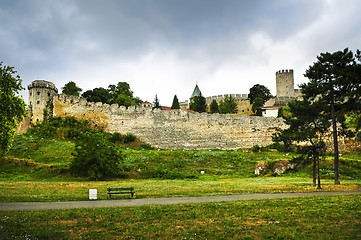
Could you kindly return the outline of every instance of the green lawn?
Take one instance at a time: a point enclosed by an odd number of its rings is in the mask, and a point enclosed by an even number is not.
[[[298,239],[361,239],[361,194],[354,195],[313,197],[307,197],[265,200],[255,200],[191,204],[184,204],[161,206],[152,206],[109,208],[63,210],[4,212],[0,212],[0,239]]]
[[[98,199],[107,199],[106,187],[134,187],[136,192],[135,198],[148,198],[171,197],[194,196],[231,195],[239,194],[262,193],[297,192],[307,192],[318,191],[312,185],[312,179],[308,178],[286,177],[258,177],[256,178],[238,178],[206,180],[161,180],[151,179],[147,180],[141,179],[110,181],[43,181],[12,181],[0,182],[0,202],[31,201],[64,201],[87,200],[89,197],[89,189],[98,189]],[[361,181],[349,180],[342,181],[342,185],[334,185],[332,180],[322,180],[323,191],[338,191],[361,190]],[[118,198],[130,198],[126,194],[114,197]]]
[[[159,206],[38,211],[0,212],[0,239],[361,239],[360,194],[354,195],[265,200],[256,200],[229,202]],[[124,157],[124,179],[115,179],[107,181],[94,181],[69,175],[67,168],[72,159],[74,143],[25,135],[19,135],[7,157],[0,160],[0,202],[35,201],[75,201],[88,199],[89,189],[98,189],[98,199],[107,199],[106,187],[134,187],[136,192],[135,198],[148,198],[263,193],[296,192],[307,192],[318,191],[312,185],[310,162],[303,162],[297,170],[275,177],[270,169],[264,176],[256,177],[253,172],[259,162],[268,162],[270,166],[278,160],[291,160],[299,155],[271,151],[267,152],[221,151],[145,150],[123,149]],[[336,191],[361,190],[361,152],[344,153],[340,159],[341,185],[334,185],[332,156],[328,155],[321,161],[322,191]],[[130,198],[126,194],[113,198]]]

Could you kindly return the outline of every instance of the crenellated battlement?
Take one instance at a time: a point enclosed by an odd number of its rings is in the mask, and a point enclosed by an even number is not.
[[[38,89],[45,88],[55,91],[57,94],[58,90],[54,84],[48,81],[42,80],[36,80],[34,81],[30,84],[27,86],[28,90],[29,90],[36,88],[40,88]]]
[[[283,74],[293,74],[293,69],[286,69],[284,70],[280,70],[276,72],[276,75]]]
[[[87,112],[99,113],[103,113],[109,115],[123,115],[144,114],[148,112],[165,114],[169,116],[172,115],[183,115],[188,113],[187,111],[182,109],[175,111],[163,111],[159,109],[152,109],[149,105],[129,106],[131,107],[120,106],[117,104],[112,104],[110,105],[105,103],[99,102],[89,102],[84,98],[75,96],[71,96],[62,94],[59,94],[53,98],[54,105],[59,106],[63,109],[66,108],[67,110],[67,116],[70,113],[75,116],[77,115],[81,115]],[[58,112],[54,111],[54,113],[56,116]]]
[[[206,99],[207,103],[212,101],[215,100],[218,102],[222,100],[224,100],[228,97],[231,97],[237,101],[246,100],[248,99],[248,94],[223,94],[225,95],[221,95],[206,97]]]

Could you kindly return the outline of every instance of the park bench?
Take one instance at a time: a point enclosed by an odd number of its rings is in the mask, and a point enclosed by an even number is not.
[[[130,193],[131,194],[131,198],[133,198],[135,191],[134,193],[134,188],[132,187],[128,187],[130,188],[107,188],[108,194],[109,194],[109,198],[111,198],[111,195],[114,194],[126,194]]]

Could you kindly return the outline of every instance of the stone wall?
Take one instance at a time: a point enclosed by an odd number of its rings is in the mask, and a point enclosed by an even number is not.
[[[110,105],[99,103],[92,103],[88,102],[84,99],[71,96],[59,95],[53,98],[54,110],[54,115],[63,117],[68,116],[73,116],[79,119],[83,118],[93,121],[96,126],[101,128],[108,132],[133,133],[142,140],[157,148],[170,149],[227,149],[250,148],[255,145],[264,146],[268,145],[272,143],[272,135],[275,131],[276,127],[282,128],[286,127],[282,119],[259,117],[243,115],[227,115],[199,113],[190,113],[184,110],[176,111],[167,111],[153,110],[150,108],[120,107],[116,104]]]

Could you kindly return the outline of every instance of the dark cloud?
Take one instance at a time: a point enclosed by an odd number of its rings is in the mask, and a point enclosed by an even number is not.
[[[188,84],[191,89],[196,80],[208,81],[213,84],[220,78],[238,79],[254,75],[258,68],[267,69],[267,73],[273,81],[273,73],[281,68],[304,68],[307,61],[325,49],[330,51],[356,46],[360,41],[360,15],[353,9],[359,9],[360,3],[353,0],[337,1],[255,0],[131,0],[76,0],[45,1],[41,0],[0,0],[0,43],[1,61],[16,68],[27,84],[36,78],[46,78],[56,82],[59,88],[70,80],[78,82],[85,89],[97,84],[107,84],[111,81],[133,81],[135,93],[143,91],[141,81],[153,81],[155,88],[169,84],[181,87]],[[224,91],[232,91],[235,87],[224,87]],[[240,85],[240,81],[233,82],[229,79],[229,83]],[[257,81],[264,77],[256,76]],[[253,73],[246,74],[251,68]],[[242,87],[249,88],[243,83]],[[212,87],[218,91],[218,87]]]

